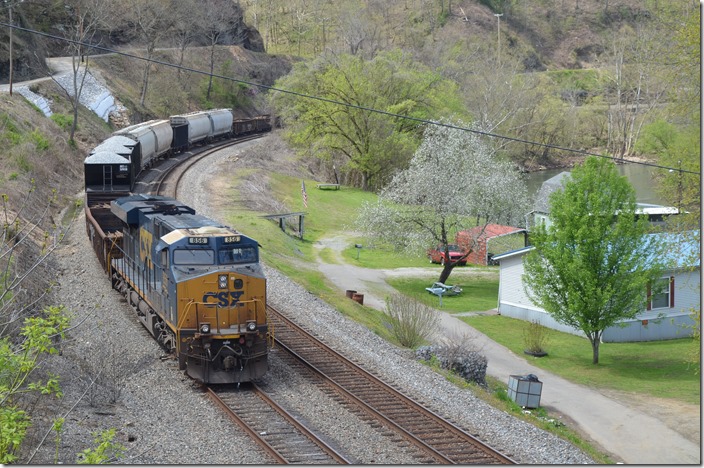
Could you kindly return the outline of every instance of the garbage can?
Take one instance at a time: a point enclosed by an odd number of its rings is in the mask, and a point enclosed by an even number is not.
[[[519,405],[526,408],[538,408],[540,405],[540,401],[542,389],[542,382],[539,381],[538,377],[532,374],[522,376],[516,375],[510,375],[508,385],[508,397]]]
[[[355,292],[352,296],[352,299],[360,304],[363,304],[364,298],[364,294],[356,293]]]

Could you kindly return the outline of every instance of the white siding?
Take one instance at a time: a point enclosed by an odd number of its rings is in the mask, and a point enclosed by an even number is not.
[[[695,271],[666,272],[663,276],[675,276],[675,308],[664,308],[641,312],[635,319],[624,321],[625,327],[616,326],[605,330],[602,340],[608,342],[657,340],[687,337],[692,331],[686,327],[694,323],[689,316],[691,307],[700,308],[700,271],[698,267]],[[522,281],[524,253],[500,259],[499,292],[499,314],[524,320],[537,320],[544,325],[559,330],[583,335],[581,332],[557,323],[542,309],[536,306],[526,295]]]

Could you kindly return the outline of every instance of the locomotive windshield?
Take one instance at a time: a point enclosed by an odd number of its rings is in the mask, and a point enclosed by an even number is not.
[[[219,259],[219,264],[231,264],[252,263],[257,262],[257,252],[255,247],[248,247],[238,246],[240,247],[222,249],[218,251]]]
[[[210,249],[179,249],[173,251],[173,260],[175,265],[212,265],[214,262],[214,251]]]

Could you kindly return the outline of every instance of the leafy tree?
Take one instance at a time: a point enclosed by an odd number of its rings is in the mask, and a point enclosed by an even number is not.
[[[457,126],[431,125],[425,130],[423,141],[413,157],[409,168],[396,175],[388,186],[380,193],[378,203],[363,205],[357,223],[360,229],[370,237],[389,242],[410,253],[424,252],[430,246],[440,244],[447,245],[453,243],[455,234],[464,229],[478,225],[483,227],[492,222],[515,224],[520,223],[525,213],[526,187],[519,174],[510,163],[498,159],[477,134],[461,129],[466,125],[460,122]],[[439,282],[445,282],[458,262],[446,262],[439,278]]]
[[[44,316],[26,319],[20,335],[21,341],[16,345],[7,337],[0,340],[0,463],[11,463],[17,459],[16,453],[23,441],[31,418],[21,407],[18,400],[23,394],[33,392],[60,397],[62,394],[58,384],[58,377],[51,375],[43,381],[34,375],[41,359],[45,355],[58,353],[55,343],[62,338],[64,329],[68,326],[69,320],[62,307],[49,307],[44,310]]]
[[[558,322],[582,330],[592,344],[594,365],[598,363],[600,340],[604,330],[623,319],[633,318],[645,308],[647,286],[657,280],[663,266],[658,259],[659,245],[655,236],[646,236],[648,225],[646,218],[636,218],[636,200],[635,191],[626,178],[619,175],[614,164],[604,159],[591,157],[572,171],[571,177],[562,190],[555,191],[550,197],[550,226],[538,225],[531,234],[531,242],[534,248],[525,258],[523,281],[527,295]]]
[[[397,50],[379,54],[369,62],[358,56],[344,55],[326,55],[313,62],[296,64],[292,72],[277,82],[276,87],[293,92],[318,97],[322,99],[310,99],[287,93],[274,93],[273,103],[285,121],[288,141],[301,153],[313,155],[337,163],[350,177],[348,183],[374,189],[382,188],[396,169],[405,168],[420,139],[417,122],[369,111],[364,108],[423,119],[439,114],[458,115],[462,112],[455,86],[401,52]]]
[[[94,441],[96,448],[83,450],[79,455],[77,461],[78,464],[86,464],[90,465],[101,464],[106,464],[113,460],[118,459],[124,451],[124,446],[113,441],[116,434],[115,428],[112,428],[96,434]]]

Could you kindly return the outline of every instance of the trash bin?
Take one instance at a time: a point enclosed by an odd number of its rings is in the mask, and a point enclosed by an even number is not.
[[[516,375],[510,375],[508,383],[508,395],[510,399],[519,405],[526,408],[538,408],[540,405],[540,401],[542,389],[542,382],[539,381],[538,377],[532,374],[522,376]]]
[[[363,304],[364,298],[364,294],[356,293],[355,292],[352,296],[352,299],[360,304]]]

